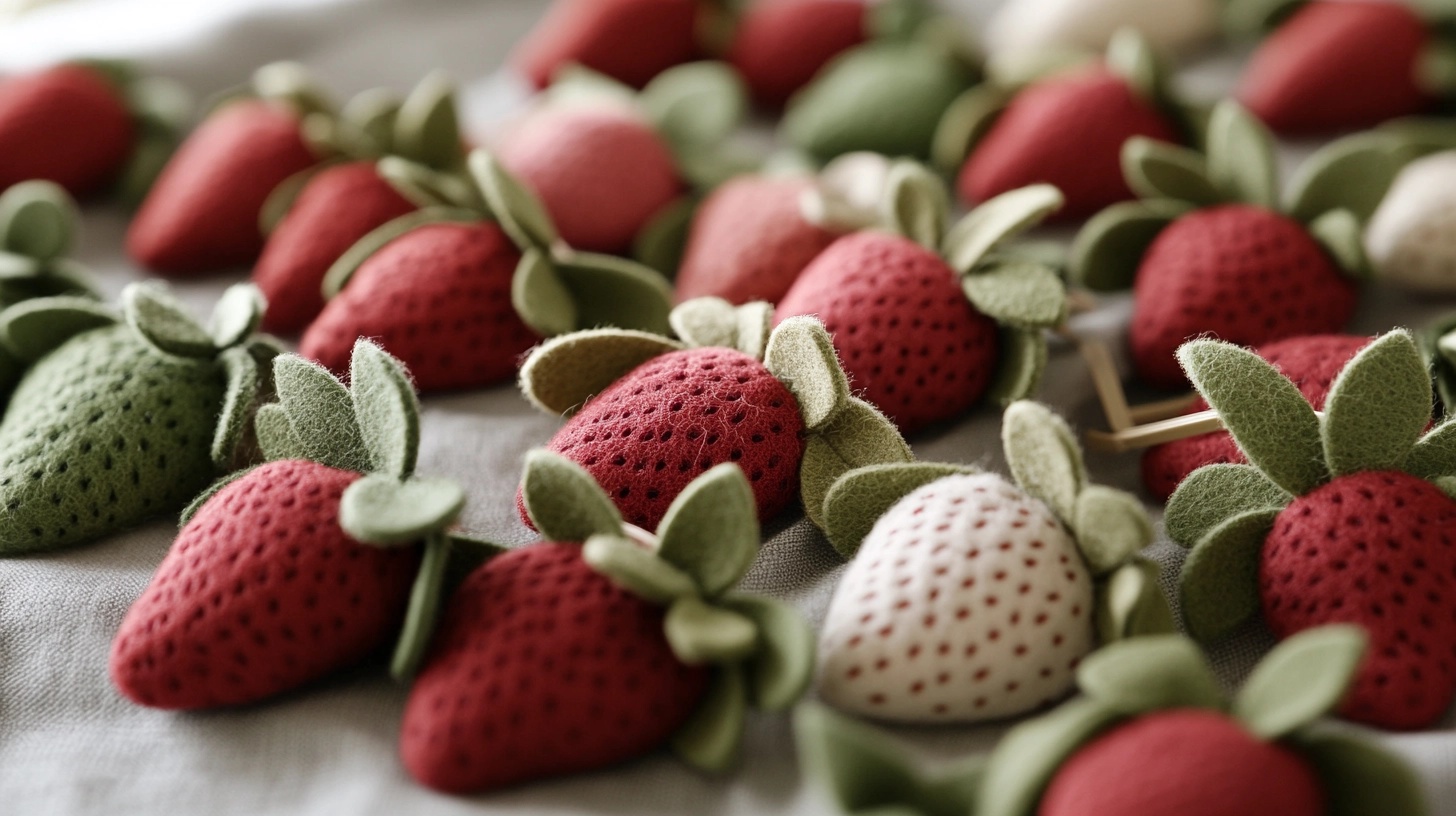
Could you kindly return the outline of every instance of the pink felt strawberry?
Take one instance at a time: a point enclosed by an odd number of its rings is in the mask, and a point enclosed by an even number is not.
[[[405,767],[421,783],[441,791],[465,794],[608,767],[668,746],[695,767],[723,771],[737,759],[746,707],[778,711],[800,697],[812,672],[811,631],[793,610],[777,602],[730,592],[757,555],[759,539],[751,492],[742,471],[730,463],[701,474],[673,505],[656,536],[624,525],[609,499],[582,469],[559,457],[538,451],[527,456],[524,501],[544,540],[498,556],[470,574],[449,601],[412,687],[401,727],[400,750]]]
[[[1280,639],[1328,622],[1358,623],[1369,633],[1372,647],[1340,712],[1346,717],[1388,728],[1420,728],[1443,716],[1456,693],[1456,622],[1443,607],[1456,571],[1449,530],[1456,517],[1456,504],[1446,493],[1456,469],[1449,422],[1427,431],[1432,407],[1431,380],[1424,360],[1410,335],[1400,330],[1383,336],[1361,350],[1334,380],[1319,417],[1293,384],[1257,355],[1229,344],[1205,340],[1188,344],[1178,353],[1196,387],[1220,417],[1250,464],[1211,465],[1192,473],[1171,497],[1164,521],[1173,540],[1191,548],[1179,585],[1188,632],[1204,642],[1220,639],[1256,616]]]
[[[452,546],[445,528],[457,517],[465,498],[454,483],[413,477],[418,437],[418,405],[404,369],[376,346],[361,340],[354,355],[352,392],[320,368],[291,354],[274,360],[279,401],[260,412],[257,433],[269,463],[234,474],[198,498],[184,515],[184,527],[145,591],[128,612],[113,643],[109,672],[119,692],[140,705],[167,709],[198,709],[253,703],[311,683],[358,663],[395,640],[404,622],[424,549],[427,563],[439,560]]]
[[[1134,302],[1129,336],[1135,372],[1146,384],[1173,389],[1186,382],[1173,354],[1181,343],[1193,337],[1212,336],[1243,345],[1257,346],[1295,336],[1340,332],[1353,313],[1358,293],[1355,281],[1368,268],[1361,242],[1361,222],[1373,205],[1369,189],[1388,183],[1394,158],[1385,141],[1357,139],[1333,143],[1309,159],[1288,192],[1287,205],[1281,206],[1273,149],[1269,133],[1235,103],[1225,102],[1215,108],[1208,129],[1206,154],[1140,139],[1129,141],[1123,153],[1128,181],[1144,199],[1109,208],[1088,222],[1073,244],[1071,277],[1094,290],[1133,286]]]
[[[864,42],[870,30],[870,4],[864,0],[754,0],[740,13],[726,58],[743,77],[755,101],[771,111],[781,109],[793,94],[809,83],[822,68],[838,55]]]
[[[381,162],[381,170],[414,201],[435,203],[380,226],[347,251],[328,272],[324,287],[329,301],[301,338],[300,353],[340,375],[345,371],[350,350],[358,337],[371,337],[409,366],[422,392],[486,387],[514,377],[520,355],[542,338],[588,326],[618,326],[666,334],[670,293],[667,282],[657,272],[623,259],[577,252],[563,245],[541,204],[482,150],[470,156],[470,178],[444,174],[392,157]]]
[[[512,66],[538,88],[546,87],[565,66],[580,65],[640,89],[661,72],[699,55],[698,30],[701,17],[711,12],[709,4],[698,0],[556,0],[546,15],[517,46],[509,59]]]
[[[888,231],[866,230],[842,237],[815,258],[778,304],[774,318],[781,321],[795,315],[816,315],[830,331],[853,386],[907,432],[959,416],[986,398],[1009,402],[1034,392],[1047,354],[1043,331],[1066,319],[1065,293],[1056,272],[1039,261],[1014,256],[1001,246],[1060,206],[1062,198],[1054,188],[1041,186],[1014,191],[982,206],[945,232],[946,202],[940,183],[917,165],[907,162],[896,165],[886,191],[884,210],[893,221]]]

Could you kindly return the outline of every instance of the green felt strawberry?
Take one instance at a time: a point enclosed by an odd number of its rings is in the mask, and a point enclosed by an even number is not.
[[[1214,465],[1194,471],[1169,500],[1165,520],[1170,537],[1190,550],[1180,578],[1181,605],[1189,633],[1205,643],[1224,639],[1247,621],[1261,618],[1276,637],[1287,638],[1306,629],[1332,622],[1358,623],[1368,631],[1372,647],[1340,712],[1346,717],[1390,728],[1420,728],[1443,716],[1456,693],[1456,624],[1444,600],[1456,586],[1456,503],[1447,494],[1456,487],[1456,427],[1449,421],[1430,430],[1432,395],[1429,371],[1411,335],[1401,330],[1384,335],[1360,351],[1335,379],[1320,416],[1278,370],[1249,351],[1218,341],[1194,341],[1178,352],[1196,387],[1221,418],[1250,464]]]
[[[253,286],[234,286],[221,297],[208,328],[200,325],[157,283],[131,284],[123,293],[121,316],[89,299],[65,296],[27,300],[0,312],[0,339],[10,355],[27,363],[0,426],[0,555],[45,551],[82,543],[179,509],[217,476],[252,458],[246,430],[256,402],[268,382],[263,365],[279,351],[273,339],[254,334],[265,304]]]

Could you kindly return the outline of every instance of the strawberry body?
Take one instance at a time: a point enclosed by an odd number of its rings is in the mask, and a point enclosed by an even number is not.
[[[482,222],[434,224],[420,227],[388,243],[360,266],[343,290],[329,302],[301,339],[299,353],[346,377],[352,348],[358,337],[370,337],[408,366],[421,392],[485,387],[514,377],[518,357],[541,339],[523,323],[511,304],[511,282],[521,255],[497,224]]]
[[[1101,67],[1056,77],[1031,85],[1014,96],[962,167],[957,184],[960,196],[969,204],[981,203],[1003,193],[1037,183],[1052,183],[1065,195],[1065,204],[1053,217],[1066,220],[1083,219],[1112,204],[1134,197],[1121,172],[1121,152],[1126,140],[1138,136],[1169,142],[1180,141],[1174,124],[1149,101],[1140,96],[1125,79]]]
[[[1311,764],[1289,748],[1260,740],[1229,718],[1212,710],[1175,709],[1142,716],[1102,734],[1076,752],[1059,768],[1041,799],[1037,816],[1251,816],[1258,813],[1285,816],[1320,816],[1327,812],[1323,785]]]
[[[696,58],[699,52],[696,38],[699,10],[698,0],[556,0],[547,14],[514,51],[509,62],[538,88],[546,87],[560,68],[575,63],[639,88],[665,69]]]
[[[635,237],[648,221],[680,195],[683,188],[673,156],[665,143],[642,119],[627,111],[605,105],[544,110],[526,118],[500,143],[497,154],[504,167],[539,194],[564,241],[576,249],[620,254],[630,248]]]
[[[418,547],[378,548],[355,542],[338,525],[338,506],[344,490],[361,476],[308,461],[286,460],[266,464],[228,486],[207,502],[183,529],[146,590],[128,612],[113,644],[110,666],[112,681],[125,696],[140,704],[166,709],[192,709],[245,704],[278,695],[354,664],[389,643],[399,630],[420,556]]]
[[[1410,162],[1399,174],[1369,222],[1365,242],[1368,254],[1382,280],[1408,289],[1436,293],[1449,293],[1456,290],[1456,218],[1456,152],[1445,151]]]
[[[1409,4],[1376,0],[1319,0],[1306,4],[1264,41],[1249,63],[1236,95],[1240,101],[1272,129],[1282,134],[1314,134],[1338,130],[1367,128],[1392,118],[1420,113],[1434,101],[1417,83],[1419,61],[1431,38],[1426,24]]]
[[[1130,339],[1135,370],[1147,384],[1174,389],[1187,383],[1174,355],[1179,344],[1198,336],[1210,336],[1240,345],[1255,346],[1290,337],[1339,331],[1352,317],[1358,290],[1301,224],[1271,211],[1247,205],[1228,205],[1196,211],[1175,221],[1157,237],[1144,256],[1136,275]]]
[[[1356,353],[1370,343],[1370,337],[1347,335],[1313,335],[1290,338],[1265,344],[1256,349],[1257,353],[1292,381],[1315,410],[1323,410],[1325,399],[1335,378]],[[1149,491],[1160,501],[1166,501],[1182,480],[1199,467],[1211,464],[1230,463],[1241,464],[1247,461],[1228,431],[1219,431],[1178,440],[1149,448],[1142,457],[1143,480]],[[1208,410],[1208,404],[1200,397],[1184,412],[1189,414]]]
[[[711,670],[687,666],[676,659],[663,634],[663,609],[621,589],[583,562],[578,545],[552,543],[529,546],[497,557],[472,573],[451,598],[406,706],[401,733],[401,756],[410,773],[424,785],[448,792],[484,791],[540,778],[597,769],[643,755],[663,745],[682,726],[704,697]]]
[[[261,208],[274,189],[289,177],[316,164],[318,159],[301,137],[298,118],[287,108],[261,101],[231,103],[210,117],[184,142],[158,178],[132,222],[127,235],[127,251],[136,262],[157,273],[170,276],[189,276],[253,262],[265,242],[258,222]]]
[[[655,529],[673,501],[694,478],[716,465],[735,461],[750,480],[759,519],[766,521],[780,514],[797,496],[799,467],[804,447],[802,419],[792,393],[757,360],[738,351],[722,348],[701,348],[668,353],[647,361],[590,400],[552,439],[547,448],[582,465],[613,500],[625,520],[645,529]]]
[[[993,719],[1022,713],[1059,698],[1070,690],[1076,665],[1094,647],[1092,579],[1073,540],[1047,507],[992,473],[944,478],[910,493],[880,518],[834,593],[820,641],[820,694],[836,706],[858,714],[895,721],[936,723]]]
[[[100,74],[81,65],[62,65],[41,72],[15,77],[0,84],[0,190],[31,178],[54,181],[79,197],[99,190],[116,177],[135,147],[136,131],[129,112],[118,90]]]
[[[807,221],[800,211],[800,196],[811,187],[806,179],[753,177],[747,176],[728,181],[717,189],[698,208],[684,256],[675,280],[677,298],[683,300],[712,295],[739,305],[757,300],[775,303],[782,299],[804,268],[838,237],[835,233]]]
[[[251,276],[270,304],[264,318],[264,327],[273,332],[298,332],[323,310],[322,282],[330,266],[357,241],[382,224],[417,209],[380,176],[373,161],[359,161],[325,169],[309,181],[269,239]]]
[[[777,307],[776,321],[795,315],[817,315],[831,334],[851,384],[907,432],[960,415],[979,401],[993,378],[999,359],[998,326],[969,303],[954,272],[938,255],[907,239],[879,232],[863,232],[843,237],[826,249],[807,267]]]
[[[770,109],[781,109],[792,94],[804,86],[835,56],[865,41],[867,4],[862,0],[759,0],[750,5],[740,20],[726,59],[741,73],[755,101]]]
[[[1296,499],[1279,514],[1262,550],[1259,579],[1264,619],[1280,639],[1324,623],[1354,623],[1366,628],[1372,643],[1340,713],[1349,718],[1387,728],[1426,727],[1447,711],[1456,692],[1456,623],[1447,600],[1456,588],[1456,504],[1432,483],[1401,472],[1362,472],[1338,478]]]

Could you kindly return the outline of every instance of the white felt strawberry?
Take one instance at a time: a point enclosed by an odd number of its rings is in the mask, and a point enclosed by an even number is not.
[[[952,464],[877,465],[849,471],[838,479],[825,498],[826,531],[841,553],[859,551],[833,596],[820,642],[819,694],[829,703],[855,713],[892,721],[938,723],[995,719],[1022,713],[1058,699],[1071,690],[1076,665],[1101,642],[1172,628],[1171,618],[1156,583],[1157,567],[1133,556],[1152,540],[1152,529],[1139,501],[1124,492],[1088,484],[1080,452],[1068,426],[1043,405],[1020,400],[1006,410],[1002,439],[1015,482]]]
[[[1436,153],[1414,161],[1402,170],[1368,225],[1365,238],[1367,252],[1379,277],[1403,288],[1433,292],[1456,292],[1456,150]]]
[[[986,48],[992,60],[997,61],[1056,51],[1101,52],[1115,33],[1125,27],[1136,28],[1157,50],[1171,54],[1212,36],[1219,30],[1218,3],[1214,0],[1008,0],[992,19],[987,29]]]

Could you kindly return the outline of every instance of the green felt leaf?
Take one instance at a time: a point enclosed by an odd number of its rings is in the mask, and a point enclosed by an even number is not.
[[[947,107],[936,129],[931,150],[932,165],[947,175],[957,173],[976,145],[990,129],[1008,102],[1009,96],[1005,89],[996,84],[984,83],[965,91]]]
[[[1356,625],[1330,625],[1306,630],[1283,641],[1260,662],[1233,701],[1232,713],[1259,737],[1271,741],[1279,739],[1323,716],[1339,704],[1353,683],[1356,671],[1368,645],[1368,638],[1363,628]]]
[[[743,118],[748,108],[747,90],[742,80],[730,66],[722,62],[702,61],[676,66],[660,73],[646,85],[638,96],[638,102],[659,133],[673,146],[715,145],[729,136]]]
[[[323,280],[322,291],[325,299],[332,299],[340,292],[362,264],[390,242],[419,228],[437,223],[478,223],[481,219],[480,215],[467,210],[436,208],[428,208],[413,212],[390,221],[370,232],[352,246],[331,265]]]
[[[353,396],[334,376],[320,365],[294,354],[286,354],[275,358],[273,365],[274,379],[280,405],[287,414],[289,426],[297,435],[294,447],[307,459],[339,469],[363,473],[374,471],[374,462],[364,442],[355,413]]]
[[[545,92],[549,104],[585,102],[598,103],[609,103],[627,106],[636,104],[637,92],[631,87],[611,77],[575,63],[560,67],[552,77],[552,82]]]
[[[671,279],[676,275],[687,246],[699,202],[695,198],[685,196],[664,208],[651,218],[634,239],[631,258]]]
[[[1009,468],[1019,486],[1029,494],[1044,501],[1064,523],[1075,519],[1078,498],[1086,486],[1087,476],[1080,448],[1070,428],[1063,419],[1046,406],[1022,399],[1009,405],[1003,415],[1002,442]]]
[[[1144,35],[1135,28],[1125,27],[1114,33],[1110,41],[1105,58],[1106,65],[1114,73],[1122,77],[1146,100],[1157,101],[1163,97],[1165,84],[1164,69],[1158,56]]]
[[[1236,36],[1246,37],[1263,34],[1273,29],[1310,0],[1227,0],[1223,12],[1225,27],[1229,32]]]
[[[562,281],[552,260],[537,248],[531,248],[523,252],[512,279],[511,298],[514,309],[525,324],[538,334],[547,337],[568,333],[578,328],[578,311],[572,293]]]
[[[1361,222],[1367,221],[1375,211],[1402,167],[1389,137],[1383,134],[1365,133],[1340,139],[1323,147],[1301,165],[1289,185],[1288,212],[1295,219],[1308,223],[1333,210],[1348,210]]]
[[[711,146],[696,145],[677,151],[676,156],[679,175],[687,182],[687,186],[697,194],[705,194],[735,177],[756,172],[761,168],[761,160],[753,147],[730,141],[719,145]]]
[[[252,78],[253,91],[261,98],[286,103],[302,114],[318,112],[333,112],[334,106],[326,92],[322,90],[303,66],[295,62],[279,61],[262,66],[255,71]]]
[[[1197,340],[1182,345],[1176,354],[1196,389],[1217,412],[1248,460],[1275,483],[1292,495],[1301,495],[1329,478],[1324,459],[1320,420],[1299,391],[1279,370],[1250,351],[1221,341]]]
[[[177,145],[172,137],[144,136],[138,141],[125,165],[120,169],[112,186],[116,200],[128,210],[134,210],[140,206],[157,178],[168,163]]]
[[[258,222],[260,231],[265,235],[271,235],[285,218],[302,192],[321,170],[331,165],[323,163],[295,173],[276,186],[269,194],[259,212]]]
[[[895,425],[874,406],[858,398],[851,398],[844,410],[827,426],[807,439],[800,469],[800,495],[806,514],[815,525],[827,531],[830,514],[826,501],[832,485],[845,473],[859,467],[880,464],[904,463],[913,461],[913,454]]]
[[[212,338],[198,323],[181,303],[174,298],[163,284],[150,282],[128,284],[121,296],[124,315],[129,325],[150,344],[162,352],[182,357],[201,358],[211,357],[217,352]]]
[[[1007,259],[984,265],[976,272],[961,279],[963,291],[977,310],[1001,324],[1023,329],[1038,329],[1055,327],[1064,322],[1067,316],[1066,293],[1061,279],[1053,269],[1035,262]]]
[[[413,678],[422,663],[437,622],[444,594],[443,588],[450,563],[452,543],[449,537],[442,535],[431,535],[424,543],[420,565],[412,587],[403,625],[390,661],[390,674],[395,681],[403,683]]]
[[[994,248],[1039,223],[1062,206],[1064,199],[1060,191],[1052,185],[1038,184],[1004,193],[978,206],[953,226],[946,237],[943,246],[943,253],[951,267],[962,274],[970,274]]]
[[[262,457],[267,462],[284,460],[309,458],[298,435],[293,429],[287,413],[281,404],[271,403],[259,407],[254,417],[254,428]]]
[[[1135,557],[1114,571],[1099,584],[1097,598],[1097,626],[1099,642],[1106,644],[1152,635],[1172,634],[1179,631],[1172,612],[1159,584],[1161,569],[1156,562],[1140,557]]]
[[[1214,107],[1208,127],[1207,147],[1209,178],[1225,198],[1271,209],[1278,207],[1278,176],[1272,136],[1264,126],[1236,102],[1225,100]]]
[[[760,300],[739,306],[736,310],[737,328],[735,346],[738,350],[751,357],[760,360],[765,358],[768,342],[773,329],[774,305]]]
[[[250,284],[238,284],[229,287],[219,299],[212,313],[209,332],[216,348],[227,349],[241,344],[256,331],[262,319],[267,303],[257,286]]]
[[[950,212],[950,198],[943,182],[922,165],[911,161],[897,161],[892,164],[886,182],[884,202],[884,220],[894,232],[932,250],[939,247]]]
[[[756,708],[766,711],[782,711],[795,704],[805,693],[813,677],[816,643],[814,630],[794,607],[770,598],[739,595],[731,595],[721,601],[724,606],[753,622],[758,631],[758,650],[745,664],[749,686],[749,700]]]
[[[725,608],[711,605],[694,595],[675,599],[664,618],[664,631],[668,642],[677,659],[688,665],[735,663],[752,655],[758,648],[757,628],[749,618]]]
[[[1208,163],[1203,155],[1191,149],[1142,137],[1135,137],[1125,142],[1121,156],[1123,172],[1131,189],[1142,198],[1175,200],[1199,206],[1212,206],[1220,203],[1225,199],[1209,178]]]
[[[552,246],[558,242],[559,235],[544,205],[538,197],[513,176],[488,152],[478,149],[469,154],[468,164],[471,175],[482,192],[492,214],[520,249],[538,248],[549,253]]]
[[[589,473],[569,459],[542,449],[527,452],[522,490],[523,504],[533,525],[546,540],[558,542],[583,542],[595,535],[618,536],[622,534],[622,519],[616,508]]]
[[[613,327],[667,335],[671,329],[667,320],[672,307],[673,294],[671,284],[658,272],[635,262],[613,256],[591,253],[573,253],[555,265],[557,272],[576,305],[578,325],[585,328]]]
[[[909,40],[919,33],[923,25],[929,21],[934,13],[934,8],[924,0],[882,0],[868,9],[866,24],[866,32],[871,38],[889,40]]]
[[[736,307],[724,299],[715,297],[700,297],[683,302],[674,308],[669,316],[669,322],[675,335],[691,347],[735,347],[738,336],[738,316]]]
[[[367,147],[366,155],[381,156],[394,152],[396,148],[395,129],[403,102],[393,90],[385,88],[375,88],[363,91],[347,101],[341,110],[339,118]]]
[[[473,182],[458,173],[436,170],[417,162],[391,155],[382,158],[376,163],[377,172],[402,196],[421,208],[448,208],[468,210],[475,214],[475,220],[480,220],[488,215],[488,207],[482,193]]]
[[[413,478],[401,481],[389,474],[372,474],[356,481],[345,490],[340,503],[340,526],[355,540],[378,546],[390,546],[419,543],[429,536],[441,533],[456,521],[465,503],[465,494],[458,484],[450,480]]]
[[[1337,377],[1327,396],[1322,426],[1325,458],[1334,477],[1366,470],[1398,470],[1430,422],[1433,397],[1430,375],[1413,337],[1402,329],[1385,334],[1358,352]]]
[[[1185,547],[1191,547],[1203,539],[1209,532],[1229,518],[1252,511],[1281,509],[1291,501],[1291,495],[1273,483],[1257,468],[1244,464],[1213,464],[1197,469],[1180,483],[1168,502],[1164,514],[1165,529],[1172,540]]]
[[[710,772],[724,772],[738,761],[741,750],[748,695],[748,683],[740,666],[721,666],[716,669],[710,686],[698,708],[688,720],[673,736],[670,742],[672,750],[683,760],[697,769]]]
[[[736,585],[758,555],[760,539],[754,495],[741,469],[734,463],[724,463],[716,466],[695,479],[674,499],[658,528],[660,557],[694,578],[705,596],[714,597]]]
[[[74,296],[57,296],[23,301],[0,312],[0,342],[21,361],[36,361],[71,338],[87,331],[113,325],[119,320],[111,308],[87,298]]]
[[[816,317],[796,316],[785,320],[771,333],[763,360],[771,373],[785,384],[796,398],[806,430],[813,432],[823,428],[845,409],[851,397],[847,378],[840,365],[830,335]]]
[[[537,407],[550,414],[568,416],[576,411],[590,398],[652,358],[683,349],[682,344],[657,334],[610,329],[597,329],[571,333],[547,341],[532,351],[521,368],[519,384],[524,394]]]
[[[1166,227],[1192,208],[1187,203],[1165,199],[1116,203],[1091,218],[1076,235],[1070,251],[1069,268],[1070,280],[1095,291],[1116,291],[1131,288],[1146,250]]]
[[[65,256],[70,250],[79,216],[75,203],[62,187],[50,181],[31,180],[13,185],[0,194],[0,249],[42,261],[47,261]]]
[[[420,436],[418,399],[408,374],[402,363],[371,341],[360,337],[355,343],[351,360],[351,395],[360,435],[373,465],[372,471],[404,479],[412,474],[416,463]]]
[[[1449,418],[1421,438],[1412,449],[1402,467],[1404,471],[1425,479],[1433,479],[1445,476],[1456,476],[1456,419]]]
[[[1440,97],[1449,97],[1456,89],[1456,45],[1436,39],[1427,43],[1418,55],[1415,67],[1415,77],[1417,85],[1429,95]],[[1451,11],[1448,7],[1446,17],[1449,25]]]
[[[1219,682],[1208,666],[1198,645],[1184,636],[1174,634],[1141,638],[1108,645],[1086,657],[1077,669],[1078,686],[1089,696],[1127,716],[1135,716],[1154,711],[1175,708],[1196,708],[1221,709],[1224,701]]]
[[[1154,537],[1152,525],[1140,499],[1126,492],[1099,485],[1088,485],[1076,496],[1072,528],[1076,531],[1077,545],[1094,575],[1101,575],[1118,567],[1134,554],[1152,543]]]
[[[832,546],[846,560],[853,559],[863,541],[881,517],[906,496],[926,485],[950,476],[980,472],[975,467],[955,464],[912,462],[908,460],[865,465],[844,473],[829,488],[823,502],[824,530]]]
[[[445,72],[435,71],[423,78],[405,99],[394,119],[394,147],[399,154],[433,168],[446,169],[459,166],[464,160],[463,144],[454,96],[454,84]]]
[[[595,570],[626,590],[651,603],[667,606],[680,598],[699,595],[700,590],[693,578],[643,546],[619,534],[595,534],[587,539],[582,550],[583,560]]]
[[[1182,613],[1188,633],[1195,639],[1205,643],[1219,640],[1260,612],[1259,565],[1264,542],[1279,510],[1254,510],[1232,517],[1213,529],[1191,549],[1183,566],[1179,582]]]
[[[1086,742],[1121,718],[1120,712],[1096,699],[1082,698],[1064,704],[1047,714],[1025,722],[1012,729],[995,748],[987,764],[976,816],[1029,816],[1034,813],[1044,790],[1060,765]]]
[[[179,516],[178,527],[185,527],[210,500],[228,486],[255,470],[256,466],[235,471],[220,478],[214,482],[187,505]]]
[[[1314,220],[1309,226],[1310,233],[1346,274],[1356,278],[1368,278],[1371,274],[1371,264],[1365,252],[1362,226],[1351,212],[1344,210],[1333,210]]]
[[[1329,816],[1426,816],[1431,813],[1419,776],[1405,760],[1368,736],[1356,733],[1345,733],[1324,729],[1305,729],[1290,736],[1293,748],[1313,766],[1325,794]]]
[[[235,465],[252,410],[257,400],[260,389],[260,369],[252,354],[245,348],[229,348],[220,356],[227,378],[227,385],[218,421],[211,444],[211,455],[214,465],[220,470],[230,470]]]
[[[1001,354],[998,369],[986,394],[985,401],[1003,405],[1034,396],[1039,386],[1048,361],[1049,352],[1046,339],[1041,330],[1025,330],[1012,327],[1003,327],[999,335]]]

